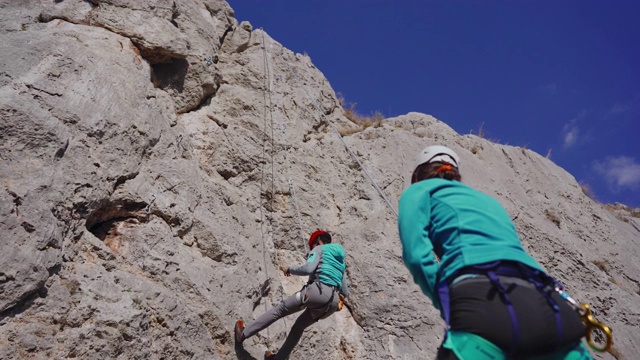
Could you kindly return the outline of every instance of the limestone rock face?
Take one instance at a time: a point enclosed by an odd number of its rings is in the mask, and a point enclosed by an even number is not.
[[[441,340],[443,322],[402,265],[394,207],[409,178],[415,153],[429,144],[447,144],[461,156],[463,181],[496,197],[513,216],[525,247],[579,299],[592,304],[598,318],[614,328],[616,355],[604,354],[601,358],[633,358],[640,350],[637,329],[640,324],[640,222],[635,209],[602,206],[588,198],[570,174],[531,150],[492,143],[472,135],[459,135],[444,123],[428,115],[412,113],[366,128],[347,119],[329,83],[308,57],[290,51],[247,22],[238,22],[227,2],[215,0],[155,1],[114,0],[0,1],[0,359],[114,358],[253,359],[281,344],[296,318],[292,315],[245,342],[244,348],[233,347],[232,326],[238,317],[250,321],[304,285],[304,278],[282,276],[281,269],[304,261],[307,234],[318,228],[328,229],[347,250],[351,293],[347,309],[309,327],[291,359],[432,359]]]

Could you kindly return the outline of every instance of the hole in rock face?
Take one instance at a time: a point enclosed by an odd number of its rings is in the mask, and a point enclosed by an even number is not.
[[[130,218],[142,219],[145,214],[144,208],[148,205],[143,202],[136,202],[129,200],[122,200],[118,201],[103,201],[100,207],[95,210],[88,215],[86,221],[86,228],[93,233],[101,224],[109,221],[109,220],[121,218],[123,220]]]
[[[183,91],[185,78],[188,72],[189,64],[186,59],[176,58],[172,58],[167,62],[151,64],[151,80],[156,88],[165,89],[173,89],[180,93]]]
[[[122,217],[118,218],[114,218],[97,224],[89,230],[98,238],[104,242],[107,238],[112,238],[118,236],[118,224],[127,220],[127,218]]]
[[[131,227],[144,221],[145,209],[146,204],[130,201],[108,202],[98,209],[94,211],[87,217],[86,224],[87,229],[95,236],[106,244],[113,251],[117,253],[122,243],[122,230],[126,227]]]

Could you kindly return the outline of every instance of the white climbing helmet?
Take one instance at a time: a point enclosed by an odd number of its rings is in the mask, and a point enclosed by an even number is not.
[[[426,163],[437,162],[442,162],[447,163],[457,168],[459,167],[460,160],[457,154],[452,150],[447,147],[439,145],[435,145],[433,146],[429,146],[423,149],[419,154],[416,159],[416,164],[414,168],[415,169],[419,166]]]

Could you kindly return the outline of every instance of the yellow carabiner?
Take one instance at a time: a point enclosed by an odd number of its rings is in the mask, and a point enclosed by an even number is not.
[[[605,352],[610,350],[613,344],[612,331],[608,326],[596,320],[591,313],[589,305],[585,303],[581,303],[579,312],[581,317],[587,328],[587,342],[590,347],[594,350],[600,352]],[[598,329],[603,332],[606,339],[606,344],[602,347],[598,347],[593,340],[593,331]]]

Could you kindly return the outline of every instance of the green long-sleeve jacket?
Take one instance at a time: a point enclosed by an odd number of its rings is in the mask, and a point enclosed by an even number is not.
[[[327,285],[333,286],[337,287],[344,296],[348,296],[349,292],[346,280],[346,253],[344,249],[340,244],[331,243],[329,244],[319,245],[309,252],[306,263],[298,266],[289,267],[289,271],[292,275],[309,276],[309,284],[317,280]]]
[[[415,281],[439,310],[440,306],[437,296],[437,282],[448,279],[458,270],[470,265],[482,264],[498,260],[508,260],[517,261],[540,270],[544,270],[522,247],[514,225],[506,210],[494,198],[457,181],[436,178],[417,182],[406,189],[401,196],[399,206],[398,227],[403,250],[403,260]],[[439,257],[440,263],[436,261],[434,253]]]

